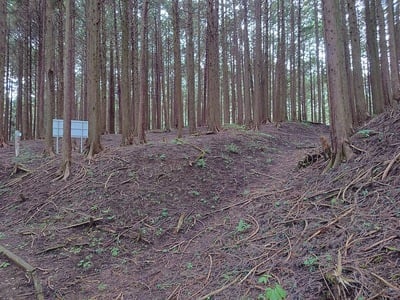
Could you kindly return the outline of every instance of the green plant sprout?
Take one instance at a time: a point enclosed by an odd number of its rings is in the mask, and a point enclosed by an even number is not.
[[[227,151],[234,154],[238,154],[239,153],[239,149],[238,146],[233,143],[230,144],[225,147]]]
[[[286,299],[287,295],[287,293],[282,287],[280,284],[275,284],[274,288],[269,287],[267,288],[266,289],[264,293],[259,295],[258,299],[265,300],[282,300]]]
[[[196,161],[196,166],[200,168],[205,168],[206,166],[206,162],[204,158],[201,158]]]
[[[236,231],[240,233],[242,233],[249,229],[250,227],[251,229],[251,224],[246,223],[243,219],[240,219],[240,220],[237,226],[236,227]]]

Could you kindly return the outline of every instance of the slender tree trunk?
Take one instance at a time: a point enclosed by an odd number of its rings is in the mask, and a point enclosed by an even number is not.
[[[121,119],[122,138],[121,145],[129,145],[133,143],[133,139],[131,135],[132,126],[131,125],[132,115],[130,109],[131,105],[131,83],[130,68],[131,64],[129,43],[130,39],[129,22],[129,16],[128,1],[121,1],[122,3],[121,11],[122,19],[121,27],[122,31],[121,48],[121,75],[122,79],[121,84],[121,99],[122,121]]]
[[[274,122],[282,122],[286,120],[286,91],[287,93],[286,84],[286,37],[284,17],[285,13],[285,4],[283,0],[279,0],[279,11],[278,15],[279,20],[278,25],[278,52],[277,56],[276,69],[276,77],[274,91],[275,89],[274,116]]]
[[[222,85],[223,107],[223,120],[224,124],[230,124],[230,102],[229,83],[229,79],[228,66],[229,68],[228,59],[228,47],[227,40],[228,36],[227,31],[225,20],[226,16],[225,15],[225,4],[223,0],[221,2],[221,44],[222,66]]]
[[[242,0],[243,4],[243,22],[244,20],[242,35],[243,33],[244,55],[244,65],[243,72],[244,80],[243,78],[244,85],[243,83],[244,93],[244,112],[245,118],[244,122],[246,126],[250,127],[253,121],[252,116],[252,109],[251,111],[252,103],[251,74],[252,74],[251,70],[250,53],[249,41],[248,24],[248,11],[247,0]]]
[[[146,143],[145,126],[146,128],[145,109],[145,104],[148,100],[148,73],[147,68],[148,64],[147,59],[147,55],[148,47],[147,49],[148,15],[149,0],[144,0],[142,8],[142,32],[141,36],[142,46],[140,63],[141,67],[140,86],[140,99],[139,103],[138,126],[137,124],[138,132],[138,138],[140,143]]]
[[[272,121],[271,120],[271,76],[270,72],[271,68],[270,55],[270,36],[269,38],[270,27],[269,23],[270,19],[270,1],[266,0],[264,5],[264,11],[265,9],[264,16],[265,31],[264,38],[264,72],[262,72],[264,79],[265,84],[264,85],[264,90],[265,98],[263,102],[263,121],[268,122]]]
[[[62,163],[60,169],[60,174],[65,181],[70,175],[70,168],[72,160],[71,155],[72,150],[71,131],[71,117],[72,105],[74,102],[74,79],[75,81],[74,72],[74,34],[73,30],[74,16],[74,0],[66,0],[65,3],[66,12],[65,33],[64,65],[64,100],[63,117],[64,121],[63,126],[63,154]]]
[[[117,98],[116,102],[118,102],[118,117],[116,118],[118,125],[118,132],[121,133],[122,114],[121,107],[121,79],[120,58],[120,45],[118,36],[117,31],[118,33],[117,11],[116,2],[118,1],[112,1],[113,5],[113,30],[114,34],[115,56],[115,61],[116,83],[116,92]]]
[[[255,50],[254,73],[254,102],[253,100],[254,129],[258,130],[262,120],[262,100],[264,97],[264,93],[262,75],[263,70],[262,53],[262,7],[261,0],[255,0],[255,7],[256,30],[255,41]]]
[[[64,57],[63,53],[64,49],[64,6],[62,2],[53,0],[55,3],[55,16],[56,20],[55,24],[56,42],[57,46],[55,56],[55,87],[56,85],[55,94],[55,114],[56,118],[61,119],[63,116],[63,107],[64,81],[63,75],[64,61]]]
[[[384,110],[384,98],[382,82],[381,77],[381,70],[378,52],[377,35],[377,26],[376,15],[375,0],[364,0],[365,10],[366,27],[367,49],[368,60],[370,64],[370,77],[371,91],[373,107],[373,112],[376,114],[382,113]]]
[[[99,65],[100,71],[100,130],[101,134],[107,133],[106,125],[107,105],[107,45],[107,36],[106,23],[107,19],[105,10],[107,7],[104,2],[100,7],[100,18],[101,22],[100,33],[99,61],[100,67]]]
[[[115,76],[114,55],[114,46],[113,39],[110,39],[109,70],[109,91],[108,89],[109,95],[107,115],[107,131],[111,134],[115,134]]]
[[[187,20],[187,24],[186,28],[187,32],[187,52],[186,56],[187,72],[187,87],[188,119],[189,133],[192,134],[196,132],[196,125],[195,102],[195,80],[194,57],[194,53],[193,30],[193,7],[192,0],[186,0]]]
[[[139,69],[140,65],[139,58],[139,38],[138,23],[139,25],[138,14],[139,16],[138,9],[139,1],[136,0],[132,2],[133,8],[131,9],[133,12],[133,17],[131,13],[129,14],[132,20],[131,25],[131,32],[132,62],[132,96],[131,111],[133,128],[134,132],[134,136],[137,136],[138,132],[137,126],[137,122],[139,114],[140,90],[140,80]]]
[[[294,27],[295,29],[295,10],[296,6],[292,4],[290,11],[290,28],[293,28],[290,33],[290,47],[289,51],[290,81],[290,89],[289,93],[290,95],[290,117],[292,121],[297,120],[297,112],[296,89],[296,60],[295,62],[296,55],[295,32]],[[316,28],[318,27],[318,20],[319,19],[315,18]],[[316,36],[316,49],[318,49],[318,41]],[[316,50],[316,54],[318,55],[318,50]],[[318,64],[318,56],[316,58]],[[316,0],[313,1],[316,2]],[[315,9],[316,11],[316,6]]]
[[[234,26],[233,33],[233,48],[232,50],[235,62],[235,69],[234,76],[236,79],[236,98],[231,101],[236,101],[237,105],[237,124],[243,124],[243,100],[242,77],[242,57],[241,52],[239,46],[239,41],[238,32],[240,29],[239,23],[240,25],[241,21],[238,17],[236,11],[236,4],[235,0],[232,1],[233,11],[233,22]]]
[[[174,39],[173,45],[174,51],[174,102],[175,120],[178,131],[178,138],[182,138],[183,120],[183,114],[182,91],[182,81],[181,62],[180,39],[180,31],[179,8],[179,0],[174,0],[172,6],[173,23]]]
[[[44,36],[46,20],[45,16],[46,12],[46,7],[45,0],[39,0],[39,8],[38,33],[38,57],[37,80],[37,92],[36,97],[37,101],[36,124],[36,137],[41,139],[45,137],[44,118],[44,101],[45,89],[44,85],[45,81],[45,57]]]
[[[400,102],[400,79],[398,59],[400,58],[398,55],[398,51],[396,43],[396,33],[398,37],[400,36],[398,31],[396,32],[394,22],[393,4],[393,0],[387,0],[387,19],[389,39],[390,60],[391,80],[391,84],[392,94],[393,100]],[[400,6],[398,2],[397,7]]]
[[[207,106],[208,118],[207,122],[209,131],[216,133],[220,130],[221,126],[220,105],[220,97],[219,62],[219,48],[218,25],[218,16],[219,0],[207,0],[207,45],[206,49],[207,53],[206,63],[208,76],[207,77]]]
[[[381,78],[383,90],[384,102],[384,107],[388,107],[392,105],[391,101],[392,99],[391,86],[391,82],[389,72],[388,52],[387,41],[386,43],[387,36],[385,28],[386,27],[383,8],[382,7],[382,1],[377,1],[376,4],[377,18],[379,30],[379,42],[380,56],[381,74]]]
[[[45,113],[45,151],[49,156],[54,156],[53,142],[52,121],[54,114],[55,92],[55,72],[54,68],[55,60],[55,51],[54,47],[55,43],[54,32],[54,1],[50,0],[46,0],[46,15],[45,38]]]
[[[5,121],[8,118],[4,118],[5,94],[4,80],[5,76],[5,67],[7,48],[6,50],[7,43],[4,41],[7,41],[7,0],[0,0],[0,60],[0,148],[4,146],[7,140]]]
[[[161,4],[158,4],[156,18],[155,16],[154,45],[155,50],[153,58],[154,60],[154,105],[153,109],[154,113],[154,118],[153,122],[154,124],[153,128],[157,129],[161,129],[161,120],[162,122],[161,114],[162,104],[161,106],[162,96],[162,67],[161,69],[162,61],[162,51],[161,28]]]
[[[198,6],[197,13],[197,106],[196,104],[197,112],[197,126],[204,126],[205,122],[202,112],[204,103],[202,101],[203,97],[202,99],[203,92],[202,87],[204,84],[201,79],[205,76],[202,72],[202,68],[201,64],[202,60],[202,43],[201,45],[202,37],[202,26],[198,25],[201,23],[201,13],[200,6]]]
[[[88,159],[93,159],[94,155],[95,155],[103,150],[100,140],[100,124],[99,120],[100,114],[99,108],[100,104],[99,93],[100,86],[99,49],[100,7],[100,0],[86,0],[88,11],[87,45],[87,91],[89,122],[89,133],[87,155]]]
[[[357,13],[355,5],[355,0],[347,0],[347,5],[349,17],[349,31],[351,47],[351,59],[353,68],[352,77],[352,82],[354,90],[354,99],[356,114],[354,119],[355,125],[360,125],[366,120],[367,116],[367,109],[365,96],[364,91],[364,87],[362,73],[361,54],[360,35],[357,17]]]

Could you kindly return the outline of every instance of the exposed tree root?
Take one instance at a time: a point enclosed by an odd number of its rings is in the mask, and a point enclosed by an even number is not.
[[[0,252],[13,262],[19,267],[26,271],[31,278],[33,282],[34,285],[36,298],[39,300],[44,300],[44,298],[42,286],[36,274],[36,269],[28,263],[23,259],[17,255],[5,248],[4,246],[0,245]]]
[[[64,161],[59,170],[56,174],[58,176],[54,179],[57,180],[66,180],[69,178],[71,173],[70,174],[71,161]]]

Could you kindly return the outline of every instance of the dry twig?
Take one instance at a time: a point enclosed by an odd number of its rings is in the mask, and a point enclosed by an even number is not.
[[[382,180],[385,180],[388,175],[389,172],[392,167],[396,162],[396,161],[400,159],[400,151],[390,162],[389,164],[383,173],[382,178]]]

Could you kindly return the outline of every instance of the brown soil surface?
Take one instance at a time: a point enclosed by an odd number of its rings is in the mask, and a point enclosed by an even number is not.
[[[57,180],[56,173],[60,166],[61,155],[52,158],[42,157],[43,141],[23,141],[21,155],[14,159],[12,146],[0,149],[0,244],[33,266],[45,299],[282,299],[266,296],[282,287],[289,299],[400,299],[400,158],[400,112],[396,110],[377,117],[358,131],[351,140],[355,155],[350,161],[323,174],[327,162],[321,159],[304,168],[298,168],[298,163],[307,155],[320,152],[319,137],[330,135],[327,126],[304,123],[284,123],[278,128],[271,124],[265,125],[258,131],[247,131],[237,127],[230,127],[215,135],[204,134],[176,139],[176,133],[148,133],[148,144],[119,147],[120,135],[108,135],[101,137],[105,150],[89,162],[79,153],[74,151],[71,177],[67,181]],[[30,276],[4,255],[0,255],[0,299],[35,299],[35,288]]]

